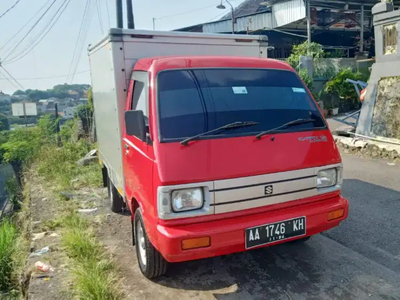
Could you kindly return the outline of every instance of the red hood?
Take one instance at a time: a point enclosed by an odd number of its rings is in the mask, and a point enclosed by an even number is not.
[[[340,163],[341,158],[329,129],[324,131],[299,132],[264,136],[259,140],[252,136],[192,141],[188,146],[184,146],[179,143],[161,143],[156,145],[155,152],[160,180],[163,184],[175,184],[208,181],[266,174]],[[271,137],[276,137],[272,142]]]

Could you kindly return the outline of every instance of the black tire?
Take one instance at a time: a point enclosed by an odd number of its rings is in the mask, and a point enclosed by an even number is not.
[[[291,241],[288,243],[295,244],[302,244],[308,241],[311,237],[309,236],[307,237]]]
[[[118,213],[122,212],[124,205],[124,204],[123,200],[118,191],[113,184],[109,178],[108,180],[108,192],[110,204],[110,208],[112,212],[117,213]]]
[[[136,253],[139,267],[142,273],[146,278],[151,279],[164,275],[167,271],[168,263],[163,257],[151,243],[148,238],[144,225],[140,209],[135,210],[134,223],[134,234],[136,249]],[[142,261],[143,257],[140,253],[140,248],[142,244],[145,250],[145,261]],[[143,244],[139,240],[141,235],[136,231],[142,229]]]

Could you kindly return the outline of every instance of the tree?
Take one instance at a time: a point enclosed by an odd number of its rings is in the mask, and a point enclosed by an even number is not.
[[[3,114],[0,113],[0,131],[9,130],[10,130],[10,127],[7,116]]]
[[[14,92],[13,95],[25,95],[25,92],[21,90],[18,90]]]
[[[28,97],[33,100],[38,101],[42,99],[46,99],[50,98],[49,93],[47,91],[37,90],[32,90],[28,92]]]
[[[91,86],[88,90],[88,103],[89,109],[93,110],[92,111],[94,110],[93,97],[93,92]]]
[[[299,69],[299,62],[300,56],[310,56],[316,59],[322,58],[326,56],[326,54],[322,48],[322,45],[314,42],[309,44],[307,40],[303,43],[298,45],[293,45],[292,52],[290,56],[289,56],[287,60],[288,62],[294,69],[298,71]]]

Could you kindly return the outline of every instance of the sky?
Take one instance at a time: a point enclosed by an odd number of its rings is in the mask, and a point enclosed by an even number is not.
[[[4,0],[0,0],[0,16],[17,3],[10,11],[0,18],[0,61],[4,69],[0,68],[0,91],[11,93],[18,89],[48,89],[57,84],[70,83],[90,83],[90,78],[87,48],[88,44],[94,44],[104,36],[109,28],[116,28],[115,5],[116,0]],[[135,23],[137,29],[153,29],[153,18],[155,18],[156,30],[170,30],[216,20],[230,11],[216,9],[221,0],[133,0]],[[84,28],[89,30],[82,30],[81,39],[78,38],[87,1],[88,5],[87,16]],[[28,35],[30,29],[49,7],[49,10]],[[244,0],[229,0],[235,6],[239,5]],[[11,84],[6,78],[11,80],[11,76],[19,82]],[[123,0],[125,14],[125,8],[126,0]],[[68,4],[64,10],[64,2]],[[126,19],[123,26],[126,27]]]

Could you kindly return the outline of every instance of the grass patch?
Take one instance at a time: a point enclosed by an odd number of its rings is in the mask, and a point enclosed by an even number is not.
[[[83,218],[75,212],[70,212],[64,219],[65,232],[62,237],[62,242],[67,254],[71,258],[72,264],[72,271],[74,278],[74,291],[76,296],[80,299],[107,300],[114,300],[122,299],[122,295],[119,281],[118,281],[114,265],[111,259],[100,242],[96,238],[92,227],[87,220]]]
[[[0,292],[6,292],[12,290],[15,286],[13,275],[14,263],[14,255],[16,251],[16,247],[15,240],[17,239],[18,235],[15,225],[8,220],[6,220],[0,224]]]
[[[43,176],[47,181],[51,181],[57,191],[70,190],[85,186],[101,186],[101,166],[98,164],[92,164],[88,166],[80,167],[77,165],[77,161],[89,152],[93,146],[85,140],[81,140],[78,142],[65,142],[62,147],[58,147],[54,144],[50,144],[43,146],[40,152],[40,157],[37,158],[37,170],[40,176]]]

